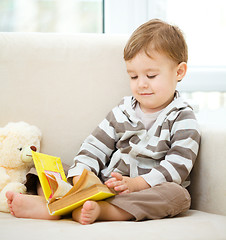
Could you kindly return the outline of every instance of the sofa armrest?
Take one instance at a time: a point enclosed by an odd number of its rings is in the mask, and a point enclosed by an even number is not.
[[[220,124],[216,123],[214,124],[202,124],[201,127],[201,144],[199,154],[191,174],[191,178],[192,182],[189,190],[191,194],[192,198],[192,208],[195,209],[212,213],[226,215],[226,149],[226,126],[222,123]]]

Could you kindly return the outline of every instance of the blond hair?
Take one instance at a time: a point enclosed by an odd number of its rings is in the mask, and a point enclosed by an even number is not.
[[[169,24],[161,20],[157,19],[153,19],[145,23],[136,29],[131,36],[126,45],[124,49],[124,57],[125,61],[131,60],[133,58],[142,50],[147,54],[147,56],[151,57],[153,51],[164,54],[178,64],[182,62],[187,62],[188,58],[188,54],[187,45],[182,32],[178,27]]]

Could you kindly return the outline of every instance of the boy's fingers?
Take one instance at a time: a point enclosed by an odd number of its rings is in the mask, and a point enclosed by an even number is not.
[[[116,178],[111,178],[109,179],[104,183],[107,184],[117,181]]]
[[[116,191],[118,191],[123,192],[128,190],[128,187],[125,185],[117,185],[119,186],[115,186],[114,189]]]
[[[122,179],[123,181],[123,177],[120,173],[114,172],[113,173],[112,171],[111,176],[116,178],[116,179],[121,181]]]
[[[122,184],[122,182],[120,181],[115,181],[107,183],[106,184],[107,186],[111,188],[118,187],[116,186],[121,186]]]

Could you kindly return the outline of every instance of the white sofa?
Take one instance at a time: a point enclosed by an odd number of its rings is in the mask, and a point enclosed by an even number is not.
[[[71,164],[83,140],[105,116],[111,108],[117,104],[124,95],[130,94],[129,83],[123,59],[123,48],[128,36],[115,36],[84,34],[77,35],[65,34],[15,33],[0,33],[0,123],[1,127],[12,121],[24,121],[37,126],[41,129],[43,136],[41,144],[41,152],[61,157],[62,161]],[[201,149],[192,174],[192,184],[190,188],[192,199],[192,209],[178,217],[165,219],[139,222],[98,222],[88,226],[83,226],[69,219],[63,219],[59,221],[51,221],[16,218],[6,213],[0,213],[0,236],[1,240],[16,239],[48,239],[52,237],[56,239],[70,238],[81,239],[157,239],[174,239],[185,240],[200,239],[211,240],[226,239],[226,149],[225,145],[226,135],[226,127],[216,118],[216,124],[211,124],[207,122],[201,122],[202,134]]]

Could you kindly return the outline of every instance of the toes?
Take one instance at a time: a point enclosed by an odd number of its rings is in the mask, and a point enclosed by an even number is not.
[[[99,211],[98,204],[96,202],[90,201],[86,201],[81,208],[75,209],[72,214],[72,219],[84,225],[90,224],[96,221],[100,210]]]
[[[90,217],[87,217],[81,216],[81,222],[80,223],[84,225],[92,223],[91,222]]]
[[[81,216],[80,220],[81,224],[86,225],[86,224],[90,224],[96,221],[99,213],[99,211],[97,203],[92,201],[89,201],[85,202],[81,211]]]
[[[10,212],[12,216],[15,216],[15,213],[12,211]]]
[[[96,203],[91,201],[86,201],[83,206],[82,211],[83,212],[90,211],[94,209],[95,208],[94,204]]]
[[[8,191],[6,192],[6,196],[8,200],[9,203],[10,201],[10,204],[13,200],[14,196],[14,192],[10,191]]]
[[[6,191],[6,196],[9,209],[9,210],[11,214],[11,215],[15,216],[15,214],[13,210],[13,204],[12,204],[15,194],[14,192],[8,191],[7,193]]]

